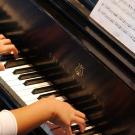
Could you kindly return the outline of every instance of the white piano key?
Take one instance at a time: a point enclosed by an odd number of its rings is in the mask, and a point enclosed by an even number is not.
[[[49,92],[46,92],[38,94],[32,94],[31,91],[33,90],[29,91],[26,90],[25,93],[20,93],[18,92],[17,94],[25,103],[26,104],[28,105],[37,101],[38,101],[38,98],[40,95],[49,93]],[[50,90],[50,94],[52,92],[53,94],[53,91],[51,91]]]
[[[5,69],[4,72],[8,72],[6,73],[11,72],[12,72],[17,69],[28,68],[28,67],[32,67],[32,65],[30,64],[26,64],[24,65],[18,66],[10,68]]]
[[[13,86],[8,85],[13,89],[13,90],[17,92],[25,90],[39,88],[49,86],[50,86],[50,83],[48,82],[45,82],[36,84],[32,85],[26,86],[24,84]]]
[[[9,80],[11,81],[5,81],[9,84],[7,85],[13,86],[17,86],[22,84],[26,81],[24,80],[20,80],[22,81],[15,79],[17,80],[11,80],[13,81]],[[4,80],[5,80],[5,79],[4,78]]]
[[[41,126],[42,129],[49,135],[54,135],[54,132],[53,134],[51,130],[50,127],[47,127],[49,126],[45,123],[44,122]]]
[[[33,103],[39,100],[37,99],[40,95],[42,95],[43,93],[38,96],[35,96],[35,97],[31,96],[30,97],[28,96],[28,97],[22,97],[22,100],[28,105],[32,104]],[[56,97],[56,99],[61,101],[65,101],[64,97],[60,96],[59,97]],[[53,94],[52,94],[53,97]],[[44,93],[44,94],[46,94]]]
[[[19,78],[20,74],[15,75],[11,72],[7,72],[0,74],[0,76],[6,81],[12,81],[18,79],[19,81],[18,76]],[[28,72],[31,73],[36,73],[36,71],[32,71],[34,72]],[[27,74],[28,73],[24,73],[23,75]]]
[[[24,90],[23,90],[19,92],[17,92],[19,95],[24,96],[28,96],[30,94],[31,96],[33,89],[26,89]],[[52,93],[57,91],[55,90],[51,90],[49,91],[43,92],[47,94],[48,93]],[[38,94],[34,94],[32,95],[36,95]],[[38,93],[40,94],[44,93],[42,92],[43,93]]]
[[[37,98],[41,95],[46,95],[44,94],[52,93],[53,96],[53,92],[57,91],[56,90],[52,90],[54,91],[45,92],[37,94],[33,94],[30,92],[25,95],[20,96],[23,98],[21,99],[25,99],[32,100],[36,98]]]
[[[33,79],[38,79],[39,78],[40,80],[41,76],[37,77],[36,77],[24,80],[15,79],[7,81],[6,81],[10,86],[14,86],[23,84],[24,86],[25,81],[27,81]],[[3,80],[5,80],[4,78]],[[48,83],[49,83],[49,82],[48,81]],[[38,84],[38,83],[37,82],[37,84]],[[31,85],[32,85],[32,84],[31,83]],[[33,85],[34,85],[34,84],[33,83]]]
[[[9,74],[12,73],[13,75],[13,73],[16,69],[20,69],[30,67],[32,67],[32,65],[28,64],[27,65],[19,66],[11,68],[5,69],[4,71],[0,71],[0,76],[7,77],[8,76],[9,78]]]
[[[85,131],[89,130],[95,127],[93,126],[87,126],[85,129]]]
[[[65,97],[63,96],[59,96],[55,98],[60,101],[65,101]]]

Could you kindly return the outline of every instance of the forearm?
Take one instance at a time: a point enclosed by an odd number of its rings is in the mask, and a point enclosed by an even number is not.
[[[49,103],[47,99],[43,99],[38,102],[34,103],[29,106],[23,107],[19,109],[13,110],[11,111],[14,115],[16,119],[17,123],[18,131],[19,134],[23,133],[24,134],[27,130],[27,132],[33,129],[34,128],[35,128],[44,122],[50,119],[51,118],[53,113],[52,112],[51,105],[50,107]]]

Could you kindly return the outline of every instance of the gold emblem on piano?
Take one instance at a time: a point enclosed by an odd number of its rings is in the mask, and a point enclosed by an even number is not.
[[[73,79],[78,78],[82,78],[84,75],[84,69],[85,69],[83,65],[79,63],[75,68],[75,69],[73,73]]]

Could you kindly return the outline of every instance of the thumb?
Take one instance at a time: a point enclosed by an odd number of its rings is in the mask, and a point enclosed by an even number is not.
[[[0,71],[6,70],[5,69],[4,65],[0,62]]]

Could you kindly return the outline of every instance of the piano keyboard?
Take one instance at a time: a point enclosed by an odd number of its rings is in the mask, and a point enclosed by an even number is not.
[[[1,71],[0,74],[0,78],[3,83],[4,87],[6,87],[7,91],[12,94],[12,97],[15,93],[15,97],[18,101],[23,101],[19,103],[21,104],[21,106],[25,105],[29,105],[37,101],[41,98],[53,95],[59,100],[64,101],[66,101],[73,105],[74,107],[84,112],[87,116],[88,120],[86,123],[87,125],[84,133],[80,133],[77,125],[73,123],[72,128],[73,132],[77,135],[100,135],[104,134],[105,130],[107,130],[109,124],[104,115],[102,111],[102,108],[98,103],[96,99],[92,94],[90,99],[88,95],[74,97],[70,99],[69,99],[65,96],[69,93],[71,94],[78,91],[80,89],[82,89],[79,83],[78,83],[74,80],[66,73],[63,70],[58,64],[58,63],[50,59],[42,59],[38,60],[34,58],[31,58],[31,61],[35,60],[35,65],[31,64],[28,64],[28,60],[27,62],[25,58],[20,57],[15,60],[8,60],[3,62],[6,68],[5,71]],[[43,124],[42,126],[41,124],[42,129],[46,131],[49,135],[53,135],[52,129],[49,129],[47,125]]]
[[[0,72],[0,76],[5,83],[6,81],[6,85],[8,85],[12,90],[24,103],[24,104],[29,105],[34,102],[38,101],[38,99],[52,95],[56,96],[56,99],[63,101],[67,101],[66,97],[61,95],[57,89],[55,89],[56,85],[62,89],[66,92],[68,90],[73,90],[73,87],[76,88],[78,87],[77,84],[73,84],[74,81],[70,79],[69,81],[67,78],[67,82],[65,81],[64,83],[64,81],[60,83],[57,79],[53,81],[56,83],[55,85],[49,81],[46,81],[46,80],[45,76],[40,75],[35,68],[31,64],[27,64],[27,62],[22,58],[18,58],[18,59],[5,62],[2,63],[6,66],[6,70]],[[52,69],[56,69],[54,71],[60,71],[57,69],[59,69],[58,67],[56,68],[56,64],[50,61],[49,61],[45,63],[49,63],[48,65],[46,64],[45,65],[43,64],[40,65],[39,63],[35,66],[42,71],[42,70],[44,71],[45,69],[49,73],[49,69],[51,71],[53,72],[51,73],[50,74],[54,73]],[[86,129],[86,131],[92,128],[92,126],[88,126]],[[48,66],[51,62],[52,64],[50,67]],[[74,132],[79,132],[79,130],[75,130]],[[55,73],[53,77],[52,75],[52,78],[56,76],[57,74],[55,76]],[[42,126],[40,127],[45,127],[46,129],[46,126]],[[77,125],[73,125],[73,127],[75,126]],[[58,73],[61,74],[62,72]],[[44,129],[45,131],[47,130],[45,129]],[[65,84],[65,88],[64,86]],[[46,69],[45,68],[46,66]],[[49,133],[50,135],[50,132]]]

